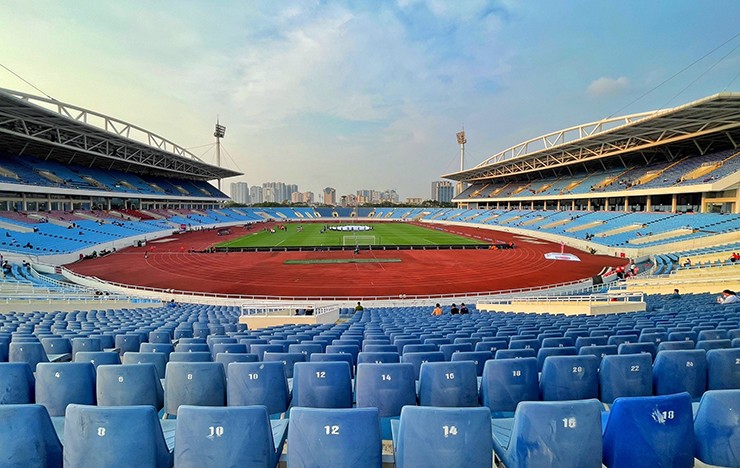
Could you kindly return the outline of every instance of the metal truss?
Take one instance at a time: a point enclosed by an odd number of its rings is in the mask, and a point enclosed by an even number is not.
[[[720,138],[736,147],[740,144],[737,138],[740,131],[740,93],[721,93],[678,107],[659,111],[635,114],[603,120],[565,129],[532,139],[507,149],[485,160],[474,168],[441,176],[447,179],[471,182],[562,167],[608,157],[647,150],[670,144],[691,142],[693,151],[702,154],[710,149],[712,138]]]
[[[64,162],[118,170],[205,180],[219,179],[241,175],[241,173],[209,164],[204,162],[184,148],[158,135],[137,126],[100,113],[51,99],[0,88],[0,145],[21,154],[29,153],[42,158],[51,158]]]

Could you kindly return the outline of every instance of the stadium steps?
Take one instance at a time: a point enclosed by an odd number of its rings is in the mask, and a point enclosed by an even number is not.
[[[602,238],[618,234],[637,230],[643,227],[641,224],[635,224],[626,226],[610,230],[597,234],[596,237]]]
[[[571,233],[581,231],[598,226],[604,225],[607,222],[603,221],[594,221],[592,222],[580,225],[565,229],[565,232]]]
[[[4,229],[8,231],[12,231],[22,233],[32,233],[34,232],[33,228],[27,226],[23,226],[16,224],[0,220],[0,228]]]
[[[641,237],[628,240],[628,245],[637,245],[646,244],[658,241],[666,240],[672,238],[685,236],[694,233],[693,229],[679,229],[675,230],[657,234],[643,236]]]

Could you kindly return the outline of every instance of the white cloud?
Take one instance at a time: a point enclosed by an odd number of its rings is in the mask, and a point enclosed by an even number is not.
[[[610,96],[621,93],[629,87],[630,83],[626,77],[622,76],[617,78],[601,77],[591,82],[587,88],[587,93],[592,97],[599,97]]]

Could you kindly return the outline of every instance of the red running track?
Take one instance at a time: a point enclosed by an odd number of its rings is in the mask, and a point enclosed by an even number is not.
[[[581,262],[550,260],[544,258],[544,253],[560,251],[560,244],[498,231],[474,228],[444,227],[449,232],[515,243],[517,248],[509,250],[383,250],[362,251],[359,258],[386,258],[401,259],[399,263],[284,264],[284,260],[337,259],[357,258],[352,251],[322,252],[196,253],[214,244],[245,235],[249,231],[232,227],[232,235],[216,236],[216,230],[198,231],[166,238],[151,242],[145,247],[132,247],[102,258],[84,260],[68,266],[70,270],[109,281],[140,286],[188,291],[255,296],[309,297],[359,297],[431,295],[504,290],[533,287],[588,278],[598,274],[603,267],[625,264],[627,260],[606,256],[596,256],[566,247],[565,252],[577,255]]]

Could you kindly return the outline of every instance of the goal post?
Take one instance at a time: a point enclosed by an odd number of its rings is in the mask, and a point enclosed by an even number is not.
[[[342,235],[342,246],[350,246],[373,245],[378,245],[379,238],[374,235]]]

